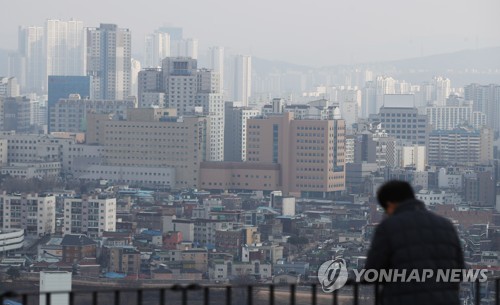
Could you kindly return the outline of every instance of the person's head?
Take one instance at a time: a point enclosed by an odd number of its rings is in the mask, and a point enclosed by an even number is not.
[[[412,188],[410,184],[404,181],[392,180],[387,182],[378,189],[377,194],[377,199],[379,203],[384,209],[387,214],[391,215],[400,203],[407,200],[412,199],[416,199]]]

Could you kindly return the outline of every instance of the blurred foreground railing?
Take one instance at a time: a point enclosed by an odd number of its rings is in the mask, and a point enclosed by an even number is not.
[[[324,293],[319,284],[301,285],[262,284],[242,285],[207,285],[191,284],[149,288],[122,287],[107,289],[83,288],[79,290],[55,292],[23,292],[7,291],[0,294],[0,305],[81,305],[86,304],[99,305],[103,304],[126,305],[204,305],[222,304],[229,305],[274,305],[278,304],[301,305],[321,305],[326,304],[331,305],[350,304],[354,305],[371,304],[380,305],[379,293],[381,288],[380,284],[348,282],[344,287],[331,293]],[[500,279],[495,279],[484,283],[467,283],[461,293],[463,304],[488,305],[492,304],[500,305],[500,297],[498,292],[500,287]]]

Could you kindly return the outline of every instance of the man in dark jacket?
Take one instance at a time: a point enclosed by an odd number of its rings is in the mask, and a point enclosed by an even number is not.
[[[365,269],[388,270],[392,269],[406,270],[406,277],[416,268],[421,275],[424,269],[434,270],[434,276],[423,281],[399,282],[391,282],[382,284],[382,304],[392,305],[393,304],[417,305],[459,304],[459,283],[447,281],[437,281],[435,276],[438,269],[447,270],[464,268],[464,264],[461,244],[455,229],[450,221],[427,210],[423,202],[416,200],[412,188],[408,183],[401,181],[389,181],[378,190],[377,199],[386,212],[387,216],[376,228],[366,262]]]

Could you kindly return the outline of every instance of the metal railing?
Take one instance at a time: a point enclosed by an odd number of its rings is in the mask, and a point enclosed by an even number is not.
[[[375,283],[359,283],[352,281],[348,281],[345,287],[330,293],[323,292],[320,285],[316,284],[303,285],[273,284],[231,285],[203,285],[197,284],[164,286],[166,287],[143,288],[125,287],[95,290],[91,288],[72,291],[48,292],[24,292],[6,291],[0,294],[0,305],[20,304],[25,305],[35,304],[46,305],[75,305],[86,304],[99,305],[103,304],[126,305],[186,305],[190,304],[203,305],[223,304],[228,305],[263,305],[267,304],[272,305],[280,304],[299,305],[305,304],[316,305],[326,304],[331,305],[349,304],[356,305],[370,304],[379,305],[381,284]],[[477,282],[471,283],[468,296],[463,300],[463,304],[486,305],[500,305],[500,279],[495,279],[487,282],[487,286],[483,283]]]

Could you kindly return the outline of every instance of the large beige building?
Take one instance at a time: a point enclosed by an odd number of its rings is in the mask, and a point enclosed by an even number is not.
[[[103,146],[101,153],[103,165],[148,167],[155,168],[175,168],[175,184],[169,187],[174,188],[198,188],[199,167],[201,162],[206,160],[208,155],[208,148],[209,118],[201,116],[189,116],[177,117],[175,109],[150,109],[129,109],[127,120],[114,120],[107,115],[97,114],[89,114],[86,138],[87,144]]]
[[[341,119],[337,110],[333,118],[321,120],[305,119],[294,119],[294,114],[290,112],[284,113],[270,114],[265,117],[254,118],[247,120],[247,162],[230,162],[218,164],[210,163],[203,163],[201,170],[201,187],[207,189],[275,190],[281,190],[286,194],[309,197],[321,197],[328,198],[345,189],[345,122]]]

